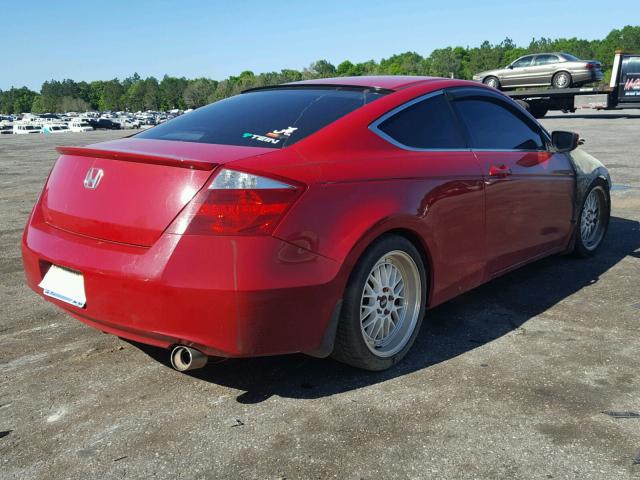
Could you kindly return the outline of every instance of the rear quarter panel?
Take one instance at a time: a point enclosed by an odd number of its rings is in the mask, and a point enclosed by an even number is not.
[[[443,80],[398,91],[357,110],[270,158],[234,162],[229,166],[305,182],[309,187],[276,229],[274,235],[293,244],[341,263],[339,278],[344,286],[353,267],[366,248],[378,237],[387,232],[400,229],[413,234],[425,250],[430,270],[430,305],[435,305],[477,285],[482,281],[485,266],[484,219],[484,187],[481,167],[471,152],[416,152],[404,150],[390,144],[369,130],[368,125],[389,110],[416,97],[443,87],[478,85],[472,82]]]
[[[482,281],[485,263],[484,252],[484,188],[481,167],[471,152],[415,152],[398,149],[366,129],[358,139],[351,137],[352,144],[362,144],[362,148],[323,149],[321,145],[307,145],[299,153],[311,164],[317,167],[321,182],[309,188],[274,233],[281,238],[340,262],[345,281],[363,251],[378,237],[388,231],[401,230],[413,233],[425,250],[432,280],[430,288],[430,304],[434,305],[474,287]]]

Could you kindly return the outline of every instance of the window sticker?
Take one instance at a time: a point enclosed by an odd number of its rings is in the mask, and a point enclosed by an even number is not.
[[[244,133],[242,138],[250,138],[253,140],[255,140],[267,143],[276,144],[280,143],[279,139],[272,138],[261,135],[250,133]]]
[[[285,129],[279,130],[273,130],[273,131],[266,134],[268,136],[272,138],[276,138],[276,139],[285,137],[286,138],[290,137],[298,128],[289,126]]]
[[[265,134],[266,135],[261,135],[250,133],[244,133],[242,138],[250,138],[253,140],[274,144],[278,144],[281,139],[287,140],[298,128],[289,126],[287,128],[279,130],[274,130]]]

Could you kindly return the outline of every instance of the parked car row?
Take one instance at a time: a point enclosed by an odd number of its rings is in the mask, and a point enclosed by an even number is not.
[[[38,133],[53,134],[71,132],[83,132],[95,130],[146,129],[165,122],[190,111],[173,110],[168,112],[156,112],[152,111],[135,113],[127,112],[86,112],[82,114],[74,112],[68,112],[64,114],[54,114],[50,113],[37,115],[28,113],[20,115],[0,115],[0,134],[27,134]]]

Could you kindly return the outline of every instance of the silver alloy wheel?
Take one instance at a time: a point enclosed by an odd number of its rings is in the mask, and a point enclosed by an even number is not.
[[[492,77],[488,79],[487,78],[486,84],[487,86],[498,89],[497,88],[498,86],[498,81],[496,78]]]
[[[420,314],[422,288],[420,274],[417,266],[412,257],[402,250],[395,250],[387,253],[378,260],[369,273],[362,292],[360,308],[360,322],[362,335],[369,350],[376,356],[386,358],[394,355],[403,349],[413,334]]]
[[[596,185],[589,193],[584,203],[581,214],[580,229],[581,240],[586,249],[592,251],[596,249],[603,238],[606,226],[606,195],[602,187]]]
[[[569,74],[562,72],[558,74],[557,75],[555,85],[556,86],[560,88],[564,88],[564,87],[568,86],[569,80]]]

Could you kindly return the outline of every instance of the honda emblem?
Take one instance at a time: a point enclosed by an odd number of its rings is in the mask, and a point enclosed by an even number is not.
[[[87,172],[84,181],[84,187],[88,189],[95,189],[99,186],[100,181],[104,174],[103,170],[99,168],[90,168]]]

